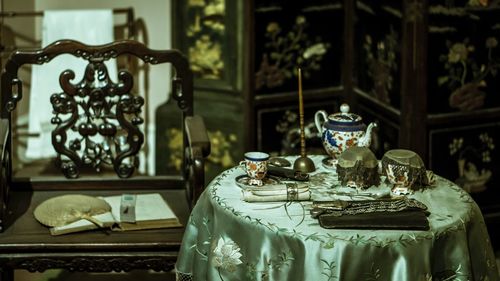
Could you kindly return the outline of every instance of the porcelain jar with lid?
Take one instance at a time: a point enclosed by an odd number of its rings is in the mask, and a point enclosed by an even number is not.
[[[391,189],[392,193],[398,195],[404,195],[411,194],[416,190],[433,184],[435,180],[434,172],[426,169],[423,161],[419,155],[413,151],[405,149],[393,149],[386,152],[381,159],[382,174],[386,176],[386,180],[393,185]]]
[[[373,128],[376,127],[376,123],[370,123],[367,128],[360,116],[349,112],[350,108],[348,104],[342,104],[340,108],[340,112],[334,114],[328,115],[324,110],[320,110],[315,113],[315,124],[319,132],[321,132],[323,146],[325,149],[328,155],[335,159],[337,159],[340,154],[348,148],[355,146],[368,147],[371,142],[371,133]]]

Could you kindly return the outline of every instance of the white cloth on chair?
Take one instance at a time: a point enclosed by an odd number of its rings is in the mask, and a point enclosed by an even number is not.
[[[52,94],[62,92],[59,82],[59,74],[68,69],[75,71],[75,78],[72,82],[77,83],[82,79],[84,70],[87,62],[80,58],[76,58],[71,55],[62,55],[45,64],[33,66],[29,99],[30,104],[29,111],[29,132],[39,134],[39,137],[29,137],[26,154],[27,158],[42,158],[55,156],[55,152],[51,142],[51,131],[56,127],[49,122],[53,116],[50,100]],[[44,12],[42,28],[42,46],[44,47],[60,39],[73,39],[89,45],[99,45],[109,43],[114,40],[113,27],[113,15],[112,10],[53,10]],[[112,60],[106,63],[111,80],[116,81],[117,73],[116,61]]]

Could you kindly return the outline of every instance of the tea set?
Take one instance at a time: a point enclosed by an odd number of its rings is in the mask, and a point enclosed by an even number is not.
[[[359,115],[349,112],[350,108],[348,104],[342,104],[340,108],[340,112],[329,115],[323,110],[320,110],[315,113],[315,124],[318,131],[321,132],[323,146],[328,155],[330,155],[333,160],[336,160],[340,154],[348,148],[357,146],[362,147],[370,147],[372,136],[372,129],[377,126],[376,123],[371,123],[367,126],[363,123],[362,119]]]
[[[411,150],[401,149],[394,149],[387,151],[379,161],[369,147],[371,143],[373,128],[377,127],[377,123],[370,123],[367,127],[364,123],[361,116],[349,112],[350,106],[343,103],[340,107],[340,112],[328,115],[324,110],[316,111],[314,118],[315,124],[321,135],[322,144],[328,156],[323,159],[322,163],[325,168],[335,170],[341,185],[361,190],[367,189],[372,186],[379,186],[382,177],[391,187],[392,195],[408,195],[419,189],[434,184],[434,175],[432,171],[426,169],[424,163],[419,155]],[[267,153],[254,151],[245,153],[244,160],[240,162],[240,166],[246,171],[246,184],[250,186],[264,186],[266,177],[270,178],[269,169],[273,175],[285,176],[293,180],[306,180],[309,173],[299,171],[295,169],[279,168],[292,165],[287,159],[279,157],[272,157]]]

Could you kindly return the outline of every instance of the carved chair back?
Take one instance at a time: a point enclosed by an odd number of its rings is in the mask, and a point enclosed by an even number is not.
[[[48,63],[57,56],[64,54],[70,54],[88,61],[83,77],[75,77],[74,70],[66,70],[58,77],[62,92],[51,94],[50,101],[53,111],[53,116],[47,116],[55,127],[52,133],[52,144],[57,154],[57,164],[67,178],[77,178],[83,168],[90,167],[100,171],[102,167],[111,166],[119,177],[125,178],[131,176],[137,168],[138,163],[137,154],[144,141],[144,135],[140,128],[144,121],[140,114],[143,109],[144,100],[141,96],[135,95],[131,92],[134,82],[132,75],[126,70],[119,71],[117,83],[110,79],[105,61],[126,54],[135,56],[147,63],[156,64],[168,62],[173,64],[176,70],[176,75],[183,79],[174,79],[172,85],[173,98],[177,100],[179,107],[183,112],[183,118],[192,115],[192,75],[185,60],[175,51],[150,51],[142,44],[132,41],[123,41],[103,47],[87,47],[75,41],[63,40],[46,47],[43,51],[31,52],[15,52],[7,63],[2,78],[1,117],[11,121],[11,115],[17,104],[23,97],[21,80],[17,77],[19,68],[26,64],[43,64]]]

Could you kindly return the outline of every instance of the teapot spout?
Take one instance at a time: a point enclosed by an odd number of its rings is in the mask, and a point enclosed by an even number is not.
[[[369,147],[371,143],[371,139],[372,129],[378,126],[377,125],[377,124],[373,122],[371,123],[370,123],[365,132],[363,136],[358,141],[358,146],[365,147]]]

